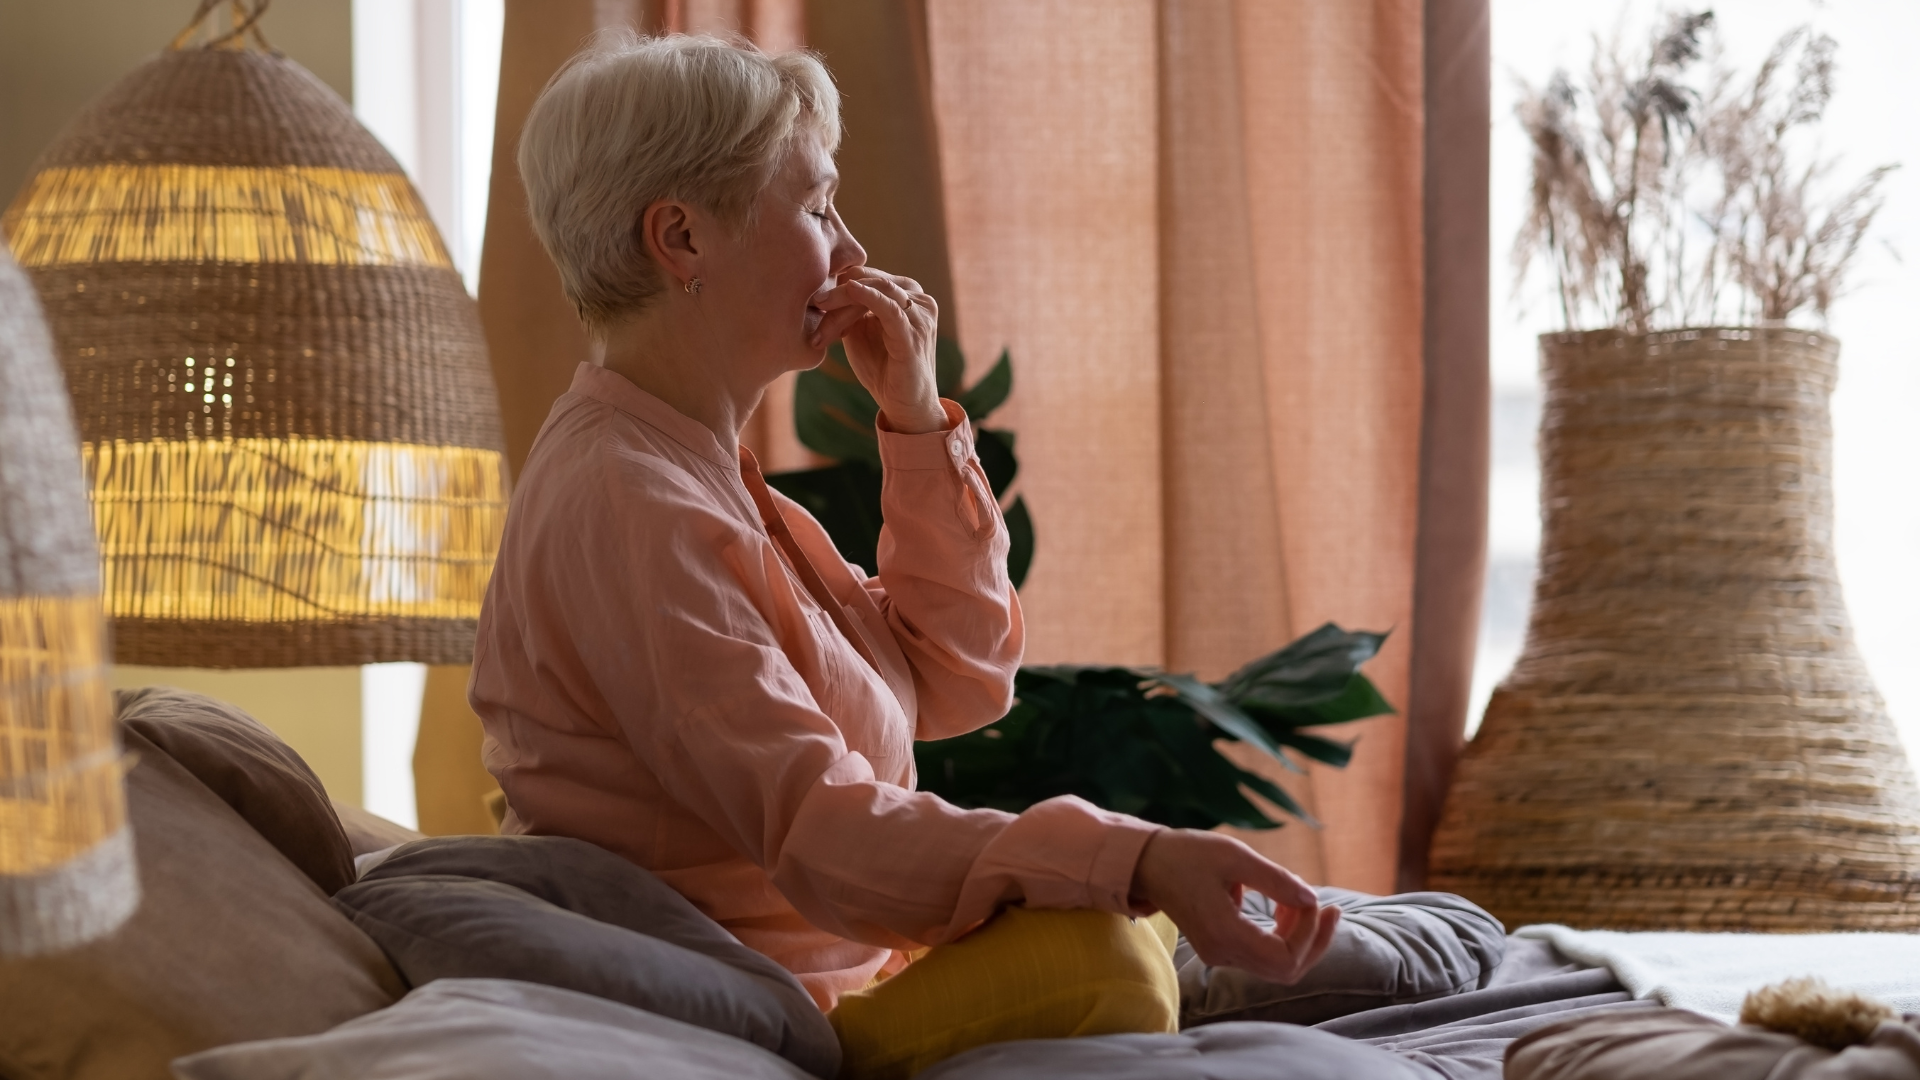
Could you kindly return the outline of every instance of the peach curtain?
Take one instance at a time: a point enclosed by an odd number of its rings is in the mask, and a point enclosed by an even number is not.
[[[1024,596],[1033,661],[1153,663],[1215,677],[1325,621],[1396,632],[1370,672],[1403,713],[1354,726],[1360,749],[1347,770],[1314,769],[1293,787],[1327,827],[1249,834],[1246,838],[1316,880],[1383,892],[1397,883],[1419,506],[1422,411],[1422,6],[1415,0],[1331,4],[1306,0],[930,0],[927,27],[960,341],[976,362],[1010,347],[1018,376],[1010,410],[1039,541]]]
[[[1425,102],[1423,191],[1425,369],[1421,461],[1421,496],[1399,880],[1400,888],[1424,887],[1428,849],[1462,743],[1471,690],[1487,543],[1490,399],[1489,344],[1489,177],[1491,98],[1490,10],[1488,0],[1426,0],[1423,36]]]

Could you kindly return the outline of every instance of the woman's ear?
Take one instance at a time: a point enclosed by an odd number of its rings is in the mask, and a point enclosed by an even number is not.
[[[639,229],[641,241],[650,257],[677,281],[683,282],[700,275],[701,244],[697,237],[696,212],[684,203],[671,200],[661,200],[650,205],[643,214]]]

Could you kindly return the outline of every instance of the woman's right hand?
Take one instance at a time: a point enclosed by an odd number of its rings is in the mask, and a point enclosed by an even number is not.
[[[1136,908],[1162,911],[1175,923],[1201,960],[1211,966],[1232,966],[1285,986],[1299,981],[1327,951],[1341,916],[1338,907],[1321,905],[1312,887],[1295,875],[1263,857],[1240,841],[1217,833],[1168,828],[1154,835],[1144,848],[1135,868],[1131,896]],[[1241,896],[1249,887],[1274,900],[1276,926],[1269,932],[1248,919],[1241,911]]]
[[[855,266],[841,273],[837,286],[817,296],[812,302],[826,313],[815,335],[814,345],[826,345],[837,339],[843,342],[850,368],[879,405],[891,430],[905,434],[925,434],[952,426],[938,396],[934,360],[938,305],[914,280],[865,266]]]

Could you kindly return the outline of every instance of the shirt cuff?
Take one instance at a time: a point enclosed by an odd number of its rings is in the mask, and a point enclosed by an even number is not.
[[[1103,843],[1094,858],[1087,884],[1091,905],[1099,909],[1119,913],[1129,913],[1135,910],[1130,900],[1132,884],[1140,857],[1148,841],[1167,827],[1130,817],[1114,815],[1118,820],[1108,822]]]
[[[940,402],[947,415],[949,427],[945,430],[919,434],[898,433],[889,428],[884,412],[877,416],[875,425],[883,468],[889,470],[950,470],[964,467],[972,460],[974,440],[969,420],[963,408],[956,402],[943,398]]]

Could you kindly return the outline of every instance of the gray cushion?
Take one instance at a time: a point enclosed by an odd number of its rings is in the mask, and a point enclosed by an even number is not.
[[[329,895],[353,881],[353,850],[320,780],[294,750],[265,726],[240,709],[207,695],[165,686],[115,691],[118,720],[166,753],[227,804]]]
[[[765,956],[747,948],[655,876],[592,844],[565,837],[440,837],[404,845],[334,898],[360,928],[381,945],[408,982],[417,987],[447,977],[512,979],[579,991],[743,1039],[825,1077],[837,1072],[841,1051],[829,1023],[794,977]]]
[[[1269,1023],[1224,1023],[1170,1035],[1119,1035],[995,1044],[969,1051],[918,1074],[918,1080],[1444,1080],[1446,1074],[1426,1064],[1311,1028]]]
[[[1209,967],[1183,941],[1175,956],[1181,991],[1182,1027],[1229,1021],[1257,1020],[1310,1025],[1364,1010],[1443,997],[1486,987],[1506,950],[1505,930],[1496,918],[1465,899],[1447,893],[1415,893],[1378,897],[1339,889],[1320,888],[1321,900],[1340,906],[1344,917],[1327,954],[1302,980],[1290,986],[1269,982],[1238,969]],[[1254,921],[1272,926],[1271,900],[1249,892],[1243,908]]]
[[[807,1080],[799,1068],[744,1042],[598,998],[559,989],[508,980],[446,980],[416,990],[395,1006],[318,1035],[230,1045],[174,1061],[177,1080],[630,1080],[638,1076],[680,1080]]]

